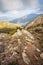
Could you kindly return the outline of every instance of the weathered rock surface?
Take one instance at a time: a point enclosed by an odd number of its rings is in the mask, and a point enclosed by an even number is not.
[[[12,35],[7,34],[3,33],[0,34],[0,65],[42,65],[43,63],[42,61],[43,59],[40,59],[42,58],[43,54],[40,55],[41,52],[42,54],[41,48],[40,50],[40,46],[38,42],[34,37],[32,34],[27,31],[22,29],[23,30],[19,30],[19,28],[16,33]],[[39,57],[41,56],[41,58]]]

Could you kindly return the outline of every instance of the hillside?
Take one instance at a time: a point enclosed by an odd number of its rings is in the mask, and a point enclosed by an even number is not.
[[[26,24],[25,29],[27,29],[29,27],[33,27],[38,25],[43,24],[43,15],[39,15],[41,16],[38,16],[35,18],[30,22]]]
[[[14,33],[18,28],[22,27],[20,25],[12,23],[5,21],[6,22],[2,21],[0,23],[0,33],[4,33],[4,32],[8,33],[13,31]]]
[[[43,48],[43,15],[39,15],[41,16],[36,17],[34,20],[29,23],[26,24],[25,29],[26,29],[32,33],[35,37],[35,39],[36,37]]]
[[[0,23],[0,29],[3,28],[13,28],[20,27],[20,25],[12,23],[5,21],[6,22],[2,21]]]

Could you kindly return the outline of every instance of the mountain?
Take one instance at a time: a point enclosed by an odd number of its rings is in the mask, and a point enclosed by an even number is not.
[[[20,24],[24,25],[25,24],[29,21],[31,21],[36,17],[41,14],[37,14],[33,13],[31,14],[29,14],[19,18],[14,19],[14,16],[13,18],[5,17],[7,16],[0,17],[0,21],[10,21],[12,23]]]
[[[33,20],[25,25],[25,29],[31,32],[39,42],[43,48],[43,14],[37,17]]]
[[[23,25],[27,23],[28,21],[32,21],[33,19],[39,15],[40,14],[29,14],[31,15],[26,15],[20,18],[9,21],[11,22],[19,24],[23,24]]]

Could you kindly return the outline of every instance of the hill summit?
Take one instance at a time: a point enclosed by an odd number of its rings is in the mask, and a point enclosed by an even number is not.
[[[26,24],[25,29],[27,29],[29,27],[33,27],[39,25],[43,25],[43,14],[39,16],[34,19],[30,22]]]

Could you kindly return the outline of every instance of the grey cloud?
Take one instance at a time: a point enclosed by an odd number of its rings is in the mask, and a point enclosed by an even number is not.
[[[31,8],[34,7],[32,8],[37,8],[39,4],[38,1],[39,0],[0,0],[0,9],[3,10],[19,10],[27,8]]]
[[[3,10],[15,10],[22,9],[24,6],[21,0],[1,0],[1,10],[3,7]]]

